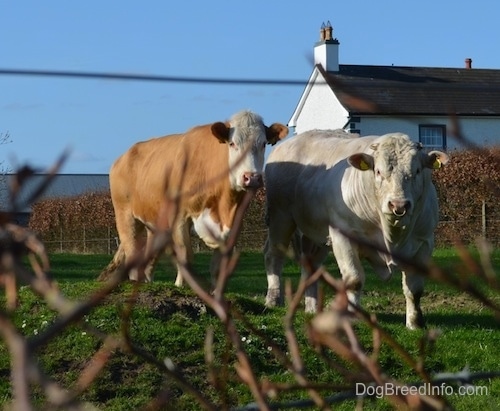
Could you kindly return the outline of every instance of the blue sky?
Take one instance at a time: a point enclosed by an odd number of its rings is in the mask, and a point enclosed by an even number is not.
[[[496,0],[477,0],[472,3],[422,0],[403,4],[399,1],[281,1],[277,0],[227,1],[134,1],[88,0],[84,2],[55,0],[47,1],[0,0],[0,69],[28,69],[63,70],[191,77],[293,80],[306,81],[311,73],[313,46],[318,39],[321,23],[330,20],[340,44],[340,64],[357,64],[445,67],[463,67],[465,58],[472,58],[473,68],[500,68],[500,41],[499,6]],[[287,123],[303,90],[303,86],[185,84],[13,76],[0,75],[0,133],[9,133],[13,142],[0,146],[1,169],[27,164],[45,169],[66,149],[71,149],[70,158],[61,171],[65,173],[107,173],[113,161],[135,142],[157,136],[184,131],[194,125],[224,120],[241,109],[251,109],[262,115],[266,123],[278,122]]]

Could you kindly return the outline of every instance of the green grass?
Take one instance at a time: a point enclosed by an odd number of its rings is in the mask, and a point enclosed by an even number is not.
[[[132,314],[130,328],[132,341],[161,361],[168,357],[189,382],[217,404],[244,405],[254,400],[248,388],[238,380],[234,367],[236,359],[219,321],[210,311],[203,313],[191,290],[174,288],[175,270],[165,259],[157,266],[154,283],[143,286]],[[440,284],[428,283],[422,303],[428,329],[439,328],[441,334],[435,345],[425,356],[425,369],[432,375],[442,372],[457,372],[467,367],[472,372],[500,370],[500,328],[490,311],[468,295]],[[266,285],[262,253],[243,253],[235,273],[229,282],[227,294],[232,303],[265,338],[256,337],[244,322],[237,321],[238,330],[257,377],[275,382],[293,382],[293,376],[276,359],[268,349],[270,340],[284,351],[288,350],[283,329],[284,308],[264,309]],[[132,354],[116,351],[98,378],[80,397],[104,410],[130,410],[139,409],[149,403],[161,389],[169,393],[168,409],[187,410],[201,409],[194,399],[173,380],[164,376],[155,366]],[[102,342],[85,330],[85,323],[107,333],[119,334],[120,319],[132,288],[125,284],[85,318],[84,324],[75,324],[37,352],[44,371],[69,389],[73,388],[81,371]],[[368,272],[363,305],[365,309],[375,314],[383,328],[416,359],[419,354],[419,344],[424,332],[407,330],[404,325],[404,304],[399,275],[384,283]],[[111,258],[106,255],[81,255],[55,254],[50,256],[52,274],[68,298],[82,300],[103,285],[95,280]],[[12,316],[16,326],[28,337],[41,332],[55,320],[56,314],[26,287],[20,287],[20,306]],[[315,382],[334,385],[344,383],[340,375],[322,359],[308,342],[304,326],[311,317],[300,311],[294,320],[308,378]],[[477,385],[486,386],[490,393],[486,396],[452,396],[448,398],[456,410],[500,409],[500,379],[477,381]],[[386,374],[403,382],[415,382],[420,378],[385,342],[381,348],[379,360]],[[203,348],[207,328],[214,329],[214,347],[218,377],[225,386],[225,390],[215,390],[208,380]],[[8,402],[11,397],[9,377],[10,359],[3,341],[0,346],[0,401]],[[436,263],[457,272],[463,269],[463,263],[453,250],[438,250],[435,254]],[[369,353],[373,349],[371,331],[364,323],[354,325],[360,341]],[[194,269],[208,282],[209,254],[197,254]],[[290,261],[285,268],[285,277],[291,279],[294,287],[298,282],[298,268]],[[365,400],[365,409],[392,409],[384,400]],[[278,402],[307,397],[307,393],[299,390],[276,398]],[[493,254],[495,273],[500,272],[500,251]],[[486,289],[488,297],[500,304],[500,295]],[[355,401],[346,401],[339,409],[352,410],[355,406]],[[336,268],[331,257],[327,262],[328,269],[336,276]],[[44,408],[43,397],[35,392],[40,408]],[[325,397],[335,391],[323,391]]]

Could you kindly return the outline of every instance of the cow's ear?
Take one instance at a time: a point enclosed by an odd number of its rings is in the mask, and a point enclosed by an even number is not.
[[[372,156],[364,153],[356,153],[358,154],[354,154],[347,158],[348,163],[352,166],[362,171],[371,170],[373,170],[374,166],[374,161]]]
[[[438,169],[445,165],[449,162],[449,157],[446,153],[439,151],[432,151],[428,153],[426,161],[426,167],[433,169]]]
[[[288,135],[289,130],[287,129],[289,128],[284,125],[279,123],[274,123],[269,127],[265,126],[265,128],[267,143],[273,145],[277,143],[280,140],[284,138]]]
[[[218,139],[220,143],[227,143],[229,140],[229,133],[230,129],[229,125],[222,122],[217,122],[212,124],[211,129],[212,132],[214,136]]]

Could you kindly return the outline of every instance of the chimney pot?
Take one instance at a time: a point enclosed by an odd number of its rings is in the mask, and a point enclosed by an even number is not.
[[[466,58],[465,61],[465,68],[467,69],[471,69],[472,67],[472,59],[470,58]]]
[[[330,21],[328,21],[325,28],[325,40],[332,40],[332,34],[333,30]]]
[[[325,27],[325,23],[323,22],[320,29],[320,41],[324,41],[325,39],[325,34],[326,30]]]

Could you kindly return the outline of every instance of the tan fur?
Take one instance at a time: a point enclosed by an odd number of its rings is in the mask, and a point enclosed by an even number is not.
[[[180,192],[191,194],[181,202],[183,216],[196,215],[209,205],[217,204],[218,213],[217,220],[229,226],[232,221],[234,204],[231,200],[229,181],[227,177],[228,170],[227,147],[212,136],[209,125],[195,127],[185,134],[166,136],[139,143],[117,160],[111,169],[110,178],[114,207],[122,209],[130,202],[135,217],[151,224],[156,223],[160,206],[164,199],[166,186],[169,194],[173,196]],[[200,158],[211,159],[207,162],[200,162]]]
[[[189,235],[190,219],[195,218],[208,208],[212,220],[222,228],[231,228],[237,207],[243,196],[245,191],[235,191],[231,186],[229,176],[229,161],[227,137],[219,135],[224,132],[229,136],[229,123],[215,123],[195,127],[185,133],[160,137],[134,144],[130,149],[115,161],[110,170],[110,190],[116,218],[116,224],[121,243],[118,252],[99,278],[104,279],[122,263],[145,250],[154,230],[158,227],[158,219],[160,211],[166,216],[167,224],[163,220],[161,229],[172,229],[173,242],[178,246],[179,260],[183,263],[188,263],[192,258],[192,254]],[[150,281],[153,262],[130,277],[133,279]],[[285,126],[274,124],[267,141],[274,141],[285,136]],[[176,282],[179,286],[183,282],[179,274]],[[167,210],[161,208],[166,204],[170,205]],[[165,203],[166,196],[171,200]],[[179,197],[179,204],[174,200]]]

